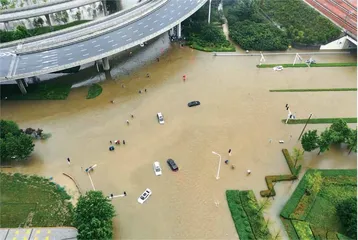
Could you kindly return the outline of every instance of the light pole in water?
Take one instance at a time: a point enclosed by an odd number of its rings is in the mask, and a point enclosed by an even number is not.
[[[210,24],[211,12],[211,1],[213,0],[209,0],[209,7],[208,20],[209,25]]]
[[[219,163],[217,173],[216,179],[218,180],[220,177],[219,176],[221,164],[221,155],[213,151],[212,152],[212,153],[219,156]]]

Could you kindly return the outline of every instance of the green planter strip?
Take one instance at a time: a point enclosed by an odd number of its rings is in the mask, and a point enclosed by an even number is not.
[[[300,221],[292,220],[292,222],[294,226],[299,237],[299,239],[311,240],[315,240],[314,236],[310,228],[310,224],[304,221]]]
[[[342,119],[348,123],[357,123],[357,118],[355,117],[351,118],[314,118],[309,120],[308,124],[330,124],[340,119]],[[289,119],[287,123],[290,124],[305,124],[307,121],[307,119]],[[286,119],[284,119],[280,120],[284,123],[286,122]]]
[[[250,240],[257,239],[271,239],[272,237],[268,229],[264,219],[262,211],[258,211],[260,208],[255,196],[252,190],[248,191],[226,190],[226,195],[230,211],[238,234],[241,239],[246,239]]]
[[[102,87],[98,84],[96,83],[91,85],[88,91],[87,99],[91,99],[95,98],[101,94],[102,92]]]
[[[357,63],[356,62],[352,62],[350,63],[321,63],[311,64],[310,67],[357,67]],[[281,66],[284,68],[304,68],[308,67],[308,65],[304,63],[299,63],[294,65],[292,64],[267,64],[255,65],[259,68],[272,68],[276,66]]]
[[[296,176],[298,175],[300,171],[302,166],[301,165],[297,166],[297,168],[294,166],[295,164],[291,157],[291,155],[289,153],[287,149],[282,149],[282,152],[285,158],[291,172],[291,174]]]
[[[329,88],[325,89],[280,89],[268,90],[271,92],[318,92],[335,91],[357,91],[357,88]]]

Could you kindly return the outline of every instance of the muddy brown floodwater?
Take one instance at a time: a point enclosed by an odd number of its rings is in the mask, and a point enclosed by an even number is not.
[[[9,171],[53,177],[55,181],[65,184],[72,192],[75,186],[61,174],[64,172],[74,176],[83,190],[92,190],[89,178],[81,169],[97,163],[92,176],[95,189],[103,191],[106,195],[127,192],[128,196],[112,200],[118,214],[114,219],[114,235],[116,239],[234,239],[238,237],[225,198],[225,189],[253,189],[258,199],[260,190],[266,189],[264,175],[287,174],[289,170],[281,152],[282,147],[290,149],[299,145],[297,140],[303,125],[285,125],[280,122],[286,115],[285,104],[289,103],[297,118],[306,118],[311,111],[315,117],[356,117],[356,92],[271,93],[268,89],[293,88],[317,88],[356,87],[356,68],[331,68],[285,69],[281,72],[275,72],[271,69],[256,69],[260,57],[214,57],[209,53],[203,53],[175,46],[158,61],[134,72],[129,76],[103,82],[103,94],[92,100],[86,100],[87,88],[73,89],[66,101],[13,101],[1,102],[2,118],[17,121],[21,127],[41,128],[53,135],[46,141],[36,142],[35,152],[25,164],[18,164]],[[304,166],[318,168],[356,168],[356,154],[347,155],[347,150],[333,150],[316,157],[316,153],[305,153]],[[271,209],[266,215],[274,221],[274,228],[280,228],[278,213],[294,188],[291,182],[276,184],[277,196]],[[355,57],[350,55],[333,55],[329,56],[313,56],[319,62],[332,62],[355,61]],[[229,159],[237,168],[232,170],[222,162],[219,181],[215,179],[219,159],[212,151],[222,154],[222,161]],[[293,61],[293,56],[270,56],[266,58],[267,63],[285,63]],[[146,188],[150,188],[154,194],[142,206],[136,200]],[[121,145],[112,152],[108,151],[109,140],[126,139],[126,146]],[[173,158],[181,169],[177,172],[172,172],[165,163],[168,158]],[[155,177],[152,167],[154,161],[159,161],[163,170],[163,176]],[[156,118],[156,112],[162,112],[165,118],[165,125],[159,125]],[[188,108],[187,103],[194,100],[202,101],[200,106]],[[310,125],[308,129],[316,128],[322,130],[328,125]],[[71,157],[71,165],[67,166],[66,157]],[[245,176],[248,168],[253,172],[249,177]],[[138,94],[139,89],[147,89],[146,93]],[[231,158],[227,153],[229,148],[233,149]],[[277,141],[282,139],[286,141],[281,146]],[[182,75],[187,75],[187,80],[183,83]],[[147,71],[151,74],[150,78],[145,77]],[[110,100],[115,100],[115,104],[109,104]],[[134,113],[134,119],[129,118]],[[131,124],[126,124],[127,118]]]

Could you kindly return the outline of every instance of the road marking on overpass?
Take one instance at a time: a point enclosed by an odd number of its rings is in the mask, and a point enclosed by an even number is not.
[[[84,45],[85,44],[80,44],[79,47],[83,47]]]
[[[100,46],[99,44],[97,45],[95,45],[94,48],[96,48]]]
[[[84,52],[82,51],[87,51],[87,49],[82,49],[79,51]]]
[[[143,34],[144,33],[140,33],[139,36],[142,36]]]
[[[90,43],[96,43],[98,41],[95,40]]]
[[[109,36],[105,36],[104,39],[110,38],[109,37]]]
[[[139,32],[137,31],[139,30],[135,30],[135,31],[132,32],[134,33]]]
[[[115,40],[112,40],[108,41],[108,43],[110,43],[114,41]]]
[[[155,20],[154,23],[158,22],[158,20]]]
[[[161,26],[165,23],[161,23],[160,26]]]
[[[127,30],[130,30],[134,27],[131,26],[127,28],[129,29]]]
[[[179,11],[177,15],[180,15],[182,13],[180,12]]]
[[[114,47],[118,45],[119,44],[113,44],[112,47]]]
[[[103,49],[99,49],[98,52],[105,50]]]
[[[148,21],[152,19],[150,16],[148,19]]]
[[[166,16],[167,15],[163,15],[162,18],[165,18]]]
[[[83,55],[84,57],[89,55],[89,53],[87,53]]]
[[[73,58],[69,58],[68,61],[74,60],[73,59]]]
[[[144,28],[147,28],[148,26],[149,25],[145,25]]]
[[[57,56],[57,54],[52,54],[54,55],[47,55],[41,58],[47,58],[55,56]]]
[[[118,34],[117,35],[121,34],[123,32],[120,31],[116,33]]]
[[[127,42],[133,40],[130,38],[126,40]]]
[[[138,25],[142,25],[143,23],[144,22],[139,22]]]
[[[64,51],[69,51],[71,49],[69,48],[65,48]]]
[[[123,35],[122,38],[124,38],[128,35]]]
[[[170,21],[174,18],[172,17],[168,20]]]
[[[150,31],[153,31],[155,29],[151,28]]]
[[[68,56],[72,55],[72,53],[68,53],[68,54],[65,55]]]
[[[187,10],[189,8],[187,7],[184,9]]]
[[[0,52],[0,57],[10,56],[14,56],[17,55],[12,52],[2,52],[1,54]]]

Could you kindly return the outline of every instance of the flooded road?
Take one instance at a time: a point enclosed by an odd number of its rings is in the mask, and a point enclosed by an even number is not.
[[[260,190],[266,189],[264,175],[287,174],[289,170],[281,152],[282,147],[290,149],[300,144],[296,141],[304,125],[284,125],[279,121],[287,116],[284,105],[288,103],[297,118],[305,118],[312,112],[314,117],[356,117],[356,92],[270,93],[268,89],[356,87],[356,68],[328,68],[286,69],[281,72],[275,72],[271,69],[257,69],[260,57],[214,57],[209,53],[199,52],[173,44],[156,52],[160,57],[160,61],[153,60],[145,62],[138,52],[122,63],[133,64],[137,59],[137,64],[143,63],[139,69],[125,71],[114,66],[112,71],[122,70],[115,79],[102,82],[103,93],[95,99],[86,101],[87,87],[74,88],[66,101],[3,101],[1,107],[2,118],[17,121],[21,127],[41,128],[53,135],[46,141],[36,142],[35,152],[26,164],[14,166],[10,171],[47,176],[71,189],[75,187],[61,173],[67,173],[74,177],[84,191],[92,189],[89,178],[81,169],[97,164],[92,176],[95,188],[103,191],[105,195],[128,193],[127,197],[113,199],[117,214],[114,221],[116,239],[238,239],[225,198],[225,189],[253,189],[258,199]],[[347,151],[332,150],[317,157],[317,153],[305,153],[304,167],[325,168],[356,168],[356,154],[347,155]],[[277,222],[274,227],[279,226],[277,213],[287,199],[287,194],[294,188],[290,182],[276,184],[277,193],[272,210],[266,215]],[[314,56],[317,62],[340,62],[355,61],[354,55]],[[227,159],[237,167],[234,171],[222,162],[219,181],[215,179],[219,158],[211,152],[221,153],[223,161]],[[293,62],[294,56],[268,56],[265,63],[282,63]],[[144,205],[137,204],[137,198],[148,187],[154,192]],[[126,145],[121,145],[112,152],[108,151],[109,140],[126,139]],[[152,167],[154,161],[159,161],[163,170],[163,176],[155,177]],[[174,159],[181,170],[174,173],[168,167],[165,161],[169,158]],[[156,112],[163,112],[165,125],[159,125],[156,118]],[[187,103],[194,100],[202,101],[200,106],[188,108]],[[327,125],[309,125],[308,129],[324,130]],[[71,166],[67,165],[66,157],[71,157]],[[246,169],[253,171],[250,177],[246,176]],[[229,148],[233,149],[231,158],[227,153]],[[286,141],[282,146],[277,142],[281,139]],[[187,75],[187,80],[183,83],[182,75]],[[165,45],[159,38],[158,45]],[[114,100],[116,104],[109,104],[110,100]],[[150,72],[150,78],[144,77]],[[146,93],[137,92],[145,89]],[[134,113],[134,119],[129,118]]]

